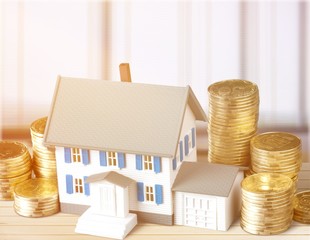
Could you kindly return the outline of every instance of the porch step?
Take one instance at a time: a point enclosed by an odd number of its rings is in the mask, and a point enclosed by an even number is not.
[[[106,216],[92,213],[89,208],[78,220],[75,230],[75,232],[79,233],[111,238],[120,239],[125,238],[128,233],[134,228],[137,223],[137,218],[136,214],[129,213],[126,217],[122,218],[120,217]]]

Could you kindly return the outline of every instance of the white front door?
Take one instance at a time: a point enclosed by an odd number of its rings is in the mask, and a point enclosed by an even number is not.
[[[204,228],[217,230],[216,219],[216,199],[211,197],[204,197],[206,196],[201,197],[189,195],[184,194],[184,225]]]
[[[115,190],[115,186],[113,185],[101,185],[100,188],[100,203],[101,213],[108,216],[116,216],[116,203]]]

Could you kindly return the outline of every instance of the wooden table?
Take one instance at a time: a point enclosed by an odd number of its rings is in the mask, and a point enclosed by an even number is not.
[[[0,201],[0,239],[3,240],[84,240],[90,240],[107,239],[105,238],[97,237],[86,235],[76,234],[74,231],[78,217],[75,215],[59,213],[52,216],[41,218],[27,218],[19,216],[14,211],[13,206],[13,201]],[[127,237],[126,240],[141,240],[176,239],[181,240],[189,239],[193,240],[204,239],[204,240],[209,239],[215,240],[219,239],[240,240],[246,239],[247,240],[262,238],[262,236],[250,235],[243,231],[239,225],[239,220],[237,220],[230,228],[227,232],[223,232],[182,226],[164,226],[146,223],[139,223]],[[279,235],[264,237],[264,239],[278,239],[283,240],[290,239],[295,240],[310,239],[310,225],[301,224],[293,221],[292,225],[289,230]]]

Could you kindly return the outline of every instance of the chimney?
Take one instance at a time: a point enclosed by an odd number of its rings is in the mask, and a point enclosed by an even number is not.
[[[122,82],[131,82],[131,78],[130,69],[129,63],[121,63],[119,66],[120,73],[120,77]]]

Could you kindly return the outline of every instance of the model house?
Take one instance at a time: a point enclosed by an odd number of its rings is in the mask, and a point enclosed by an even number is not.
[[[80,219],[76,231],[87,233],[87,229],[97,222],[109,222],[109,227],[115,219],[115,226],[119,226],[120,218],[124,227],[124,234],[120,236],[110,233],[93,233],[97,235],[122,238],[134,227],[136,219],[153,223],[172,225],[174,221],[174,216],[178,216],[174,207],[175,198],[171,187],[175,186],[176,196],[183,193],[183,189],[174,184],[182,165],[187,161],[197,162],[195,121],[207,121],[206,116],[190,87],[177,87],[121,82],[90,80],[59,77],[45,131],[44,141],[47,146],[55,146],[56,151],[57,173],[61,211],[68,213],[84,214]],[[183,175],[182,179],[186,181],[187,177]]]
[[[183,225],[211,229],[216,230],[227,231],[230,226],[239,214],[241,203],[240,199],[241,193],[240,185],[243,178],[243,171],[239,171],[237,167],[228,166],[224,165],[198,162],[194,163],[190,162],[184,162],[181,167],[172,188],[175,193],[174,196],[174,223],[177,225]]]

